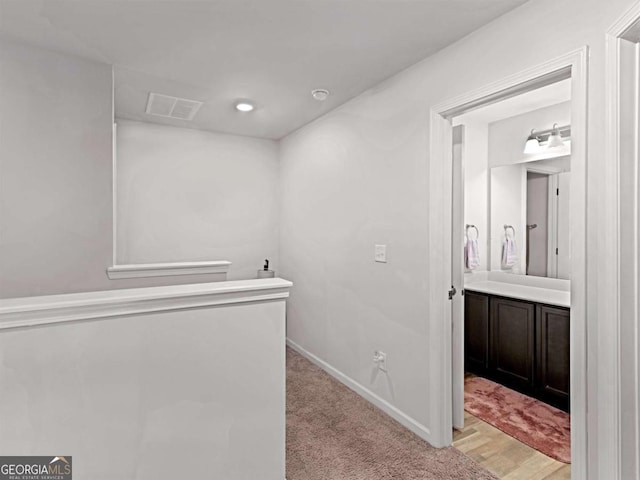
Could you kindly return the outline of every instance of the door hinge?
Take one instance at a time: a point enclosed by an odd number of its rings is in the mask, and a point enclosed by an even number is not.
[[[559,196],[559,188],[557,188],[556,191],[556,195]]]
[[[555,254],[558,255],[558,248],[555,249]]]
[[[455,295],[457,292],[456,288],[452,285],[450,291],[449,289],[448,296],[449,300],[452,300]]]

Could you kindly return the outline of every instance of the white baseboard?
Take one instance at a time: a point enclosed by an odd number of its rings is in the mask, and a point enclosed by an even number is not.
[[[425,426],[400,410],[378,395],[308,351],[287,337],[286,341],[287,345],[359,395],[365,399],[424,440],[432,445],[434,444],[430,430]]]

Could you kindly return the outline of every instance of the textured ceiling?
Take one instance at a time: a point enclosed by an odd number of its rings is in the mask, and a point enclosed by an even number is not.
[[[519,5],[526,0],[220,0],[202,1],[180,0],[167,1],[151,0],[0,0],[0,35],[5,38],[76,55],[114,65],[116,117],[259,137],[278,139],[293,131],[396,73],[419,61]],[[144,114],[149,91],[202,101],[204,105],[191,123]],[[252,99],[258,107],[250,114],[240,114],[233,109],[233,101],[240,98]],[[309,94],[313,88],[328,88],[332,93],[326,102],[317,102]]]

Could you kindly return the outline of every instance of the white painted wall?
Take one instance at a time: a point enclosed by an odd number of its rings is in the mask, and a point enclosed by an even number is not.
[[[278,144],[272,141],[117,119],[117,237],[116,248],[118,264],[152,263],[209,260],[228,260],[232,262],[227,279],[255,278],[257,270],[262,267],[265,258],[269,258],[274,268],[278,269]]]
[[[63,451],[73,456],[74,478],[156,480],[208,478],[231,480],[283,480],[285,475],[285,298],[289,284],[277,279],[264,281],[226,282],[200,285],[39,297],[0,303],[0,421],[3,433],[0,437],[0,451],[8,455],[54,454]],[[7,328],[11,318],[23,323],[31,316],[45,322],[36,328]],[[74,322],[53,323],[66,315],[74,316]],[[272,293],[280,297],[267,302],[259,301]],[[34,304],[46,312],[30,312]]]
[[[440,393],[433,388],[439,382],[429,373],[438,370],[429,363],[431,351],[438,351],[440,339],[429,333],[438,329],[440,318],[428,318],[427,304],[429,296],[427,252],[428,247],[429,107],[539,64],[552,57],[589,45],[590,51],[589,67],[588,172],[598,172],[604,164],[605,72],[605,30],[633,3],[628,0],[568,0],[564,2],[540,0],[530,2],[362,95],[284,139],[281,148],[282,176],[281,259],[283,276],[295,281],[288,316],[288,336],[308,351],[378,395],[423,426],[425,438],[430,438],[430,429],[436,427],[443,412],[433,406]],[[599,461],[605,462],[607,453],[598,442],[599,428],[606,428],[604,408],[597,404],[598,381],[593,381],[598,363],[597,279],[594,269],[588,269],[587,288],[588,369],[591,373],[588,399],[591,434],[588,443],[591,472],[598,472]],[[589,198],[587,208],[587,258],[595,258],[599,220],[607,215],[594,196]],[[382,349],[388,354],[389,374],[371,376],[373,350]],[[388,244],[388,264],[373,263],[373,244]],[[597,192],[607,179],[590,173],[587,188],[589,192]]]
[[[557,278],[564,279],[570,279],[571,271],[571,252],[570,209],[570,200],[571,196],[570,185],[571,185],[569,172],[558,174],[558,186],[560,193],[558,200],[558,246],[559,252],[557,270]]]
[[[0,298],[103,289],[111,286],[105,272],[112,258],[111,213],[111,127],[112,119],[110,66],[1,40],[0,45]]]
[[[488,257],[490,232],[488,219],[489,207],[489,197],[488,192],[489,186],[488,163],[488,123],[464,121],[465,128],[463,162],[464,180],[464,223],[476,225],[479,231],[478,243],[480,254],[480,265],[475,271],[483,271],[488,270],[489,255]],[[471,228],[471,235],[475,234]]]
[[[193,275],[115,280],[109,280],[105,271],[113,264],[112,150],[112,75],[110,66],[67,55],[0,40],[0,298],[18,297],[145,286],[217,281],[216,275]],[[272,142],[239,137],[192,134],[198,139],[186,147],[187,137],[168,127],[165,138],[176,143],[162,152],[169,156],[180,145],[185,155],[199,145],[203,153],[171,178],[173,187],[162,192],[161,200],[174,200],[181,195],[174,187],[187,188],[176,203],[164,209],[165,224],[177,228],[162,232],[164,244],[156,245],[143,238],[146,248],[130,250],[121,260],[155,258],[210,259],[209,255],[223,254],[235,260],[228,278],[253,278],[265,257],[272,259],[277,269],[277,146]],[[208,152],[220,161],[220,154],[226,150],[223,168],[227,175],[210,178],[215,172],[203,157]],[[210,218],[221,225],[207,225],[200,215],[212,205],[219,207]],[[158,162],[153,176],[157,179],[168,172],[168,163]],[[158,220],[162,203],[157,201],[155,213],[147,221]],[[156,197],[161,187],[148,188]],[[131,209],[126,214],[134,214],[139,210]],[[193,176],[196,164],[200,172]],[[143,199],[153,202],[147,193]],[[194,221],[183,229],[188,220]]]
[[[425,113],[408,100],[398,100],[383,90],[379,93],[371,92],[283,140],[281,146],[281,247],[282,277],[295,280],[288,312],[288,338],[409,415],[418,423],[428,425],[429,397],[426,370],[428,332],[425,248],[427,235],[426,187],[428,176],[427,165],[422,157],[428,130],[424,130]],[[372,357],[377,348],[388,354],[389,373],[374,375]],[[375,244],[387,244],[387,263],[373,263]]]

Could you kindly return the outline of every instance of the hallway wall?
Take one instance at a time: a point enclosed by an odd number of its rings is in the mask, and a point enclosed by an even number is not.
[[[430,438],[442,413],[433,403],[440,396],[438,379],[430,377],[432,352],[439,350],[440,339],[430,334],[443,319],[428,317],[428,301],[431,291],[428,281],[428,202],[430,110],[432,106],[587,45],[590,49],[588,131],[602,132],[605,125],[605,31],[633,3],[628,0],[616,0],[604,3],[598,0],[539,1],[526,4],[286,137],[281,145],[281,247],[282,275],[294,282],[288,310],[288,337],[302,348],[406,415]],[[588,367],[593,379],[598,366],[598,325],[596,316],[598,280],[589,269],[587,281],[589,347]],[[589,199],[587,207],[587,258],[597,257],[597,224],[604,207]],[[589,421],[594,433],[607,426],[606,409],[598,409],[596,382],[589,385]],[[597,171],[605,162],[603,135],[591,134],[589,138],[588,171]],[[610,454],[595,434],[589,438],[589,456],[593,472],[597,472],[598,462]],[[379,348],[387,353],[389,373],[373,375],[373,352]],[[387,244],[388,263],[373,262],[374,244]],[[587,191],[597,191],[607,179],[589,174]]]
[[[117,235],[116,248],[118,264],[227,260],[232,262],[227,276],[228,280],[254,278],[267,257],[274,268],[278,269],[278,145],[275,141],[117,119],[117,183]]]
[[[2,40],[0,44],[0,298],[98,290],[111,287],[105,272],[112,258],[111,213],[111,169],[112,79],[110,66]]]
[[[112,67],[73,56],[0,40],[0,298],[8,298],[137,287],[216,281],[218,276],[204,274],[110,280],[105,271],[113,264]],[[278,269],[278,143],[273,141],[134,122],[120,121],[121,152],[119,194],[118,263],[142,263],[214,260],[231,260],[228,279],[254,278],[267,257]]]

